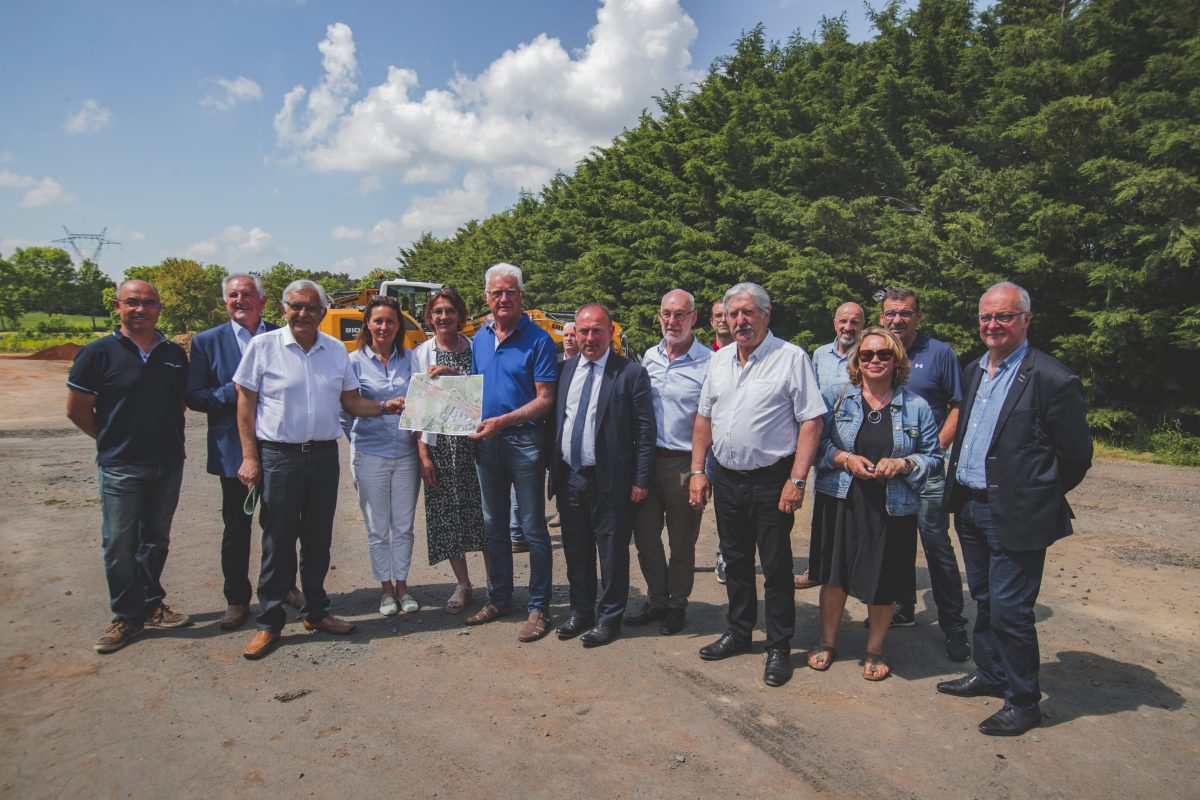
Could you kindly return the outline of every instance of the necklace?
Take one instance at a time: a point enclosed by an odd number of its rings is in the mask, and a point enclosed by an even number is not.
[[[880,403],[879,408],[872,408],[866,416],[869,423],[874,424],[880,423],[882,419],[882,409],[888,406],[892,398],[891,393],[887,398]],[[864,402],[869,404],[864,393]]]

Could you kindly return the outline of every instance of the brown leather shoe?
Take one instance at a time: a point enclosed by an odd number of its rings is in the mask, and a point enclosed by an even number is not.
[[[303,610],[306,604],[304,596],[298,588],[292,587],[285,598],[284,602],[289,605],[299,610]]]
[[[353,632],[356,628],[355,624],[342,620],[331,615],[327,615],[324,619],[315,623],[305,619],[302,626],[307,630],[318,630],[337,635],[347,635]]]
[[[220,630],[234,630],[241,626],[245,621],[248,615],[248,606],[244,605],[229,605],[225,611],[219,623]]]
[[[280,637],[280,633],[267,630],[258,630],[243,652],[244,659],[253,660],[257,660],[262,658],[270,652],[278,641]]]
[[[821,585],[818,581],[811,579],[808,569],[801,574],[794,576],[794,588],[797,590],[801,590],[815,587]]]

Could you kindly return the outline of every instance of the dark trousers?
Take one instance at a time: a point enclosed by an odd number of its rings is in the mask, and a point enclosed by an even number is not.
[[[221,544],[221,564],[224,582],[224,595],[228,605],[249,605],[252,597],[252,588],[248,577],[251,545],[252,516],[245,514],[243,509],[248,490],[240,480],[222,476],[220,480],[222,496],[221,512],[224,527]]]
[[[1036,707],[1041,699],[1039,680],[1040,655],[1035,625],[1034,607],[1039,593],[1046,550],[1014,551],[1004,549],[998,541],[989,504],[976,499],[967,499],[954,519],[964,557],[969,591],[978,605],[974,631],[973,655],[978,675],[985,683],[1006,685],[1005,703],[1026,711]]]
[[[647,600],[653,608],[686,608],[693,587],[695,568],[695,547],[703,515],[689,505],[690,456],[659,456],[655,463],[655,476],[647,497],[637,505],[634,528],[638,559],[647,587]],[[662,534],[665,523],[670,551],[669,561],[663,547]]]
[[[278,448],[264,442],[260,444],[262,472],[262,513],[263,521],[262,560],[258,589],[261,610],[256,620],[260,630],[280,631],[287,620],[283,605],[296,573],[296,545],[299,540],[301,550],[299,567],[301,586],[306,602],[305,617],[313,623],[321,620],[328,614],[329,602],[323,583],[329,568],[333,521],[337,502],[340,465],[336,442],[331,442],[309,452]]]
[[[749,641],[756,622],[757,598],[755,579],[755,552],[756,546],[764,577],[764,605],[767,649],[789,649],[795,626],[795,593],[790,534],[795,516],[778,510],[781,492],[789,476],[793,457],[789,456],[773,465],[747,473],[728,470],[718,464],[714,471],[714,506],[721,552],[726,562],[726,587],[729,605],[727,617],[729,631],[740,638]]]
[[[945,635],[965,630],[967,620],[963,614],[964,604],[962,581],[954,549],[949,536],[949,515],[943,510],[944,474],[929,479],[920,496],[918,515],[918,530],[928,567],[932,596],[938,612],[939,627]],[[896,603],[897,609],[914,613],[916,601],[914,592],[905,601]]]
[[[634,508],[628,500],[615,506],[604,501],[597,491],[593,468],[585,468],[578,474],[562,463],[556,466],[565,473],[563,496],[559,500],[562,539],[570,589],[570,603],[572,614],[585,619],[596,619],[597,624],[617,628],[621,626],[629,592],[629,548],[632,535]],[[600,597],[597,605],[597,554],[600,567]]]

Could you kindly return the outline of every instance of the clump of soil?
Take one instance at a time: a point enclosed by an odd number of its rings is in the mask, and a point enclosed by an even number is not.
[[[82,346],[75,343],[65,343],[55,346],[49,347],[28,356],[29,359],[38,360],[72,361]]]

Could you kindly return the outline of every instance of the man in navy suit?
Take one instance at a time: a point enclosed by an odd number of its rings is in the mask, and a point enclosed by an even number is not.
[[[977,604],[974,641],[975,672],[937,685],[938,692],[965,697],[985,695],[1004,698],[1004,706],[978,726],[981,733],[997,736],[1017,736],[1040,724],[1039,652],[1034,609],[1040,587],[1047,546],[1072,532],[1072,512],[1064,496],[1082,481],[1091,464],[1092,444],[1081,381],[1060,362],[1029,345],[1027,335],[1032,315],[1029,294],[1014,283],[1002,282],[989,289],[979,301],[979,332],[988,353],[966,367],[964,398],[946,480],[946,501],[955,518],[971,594]]]
[[[650,381],[645,368],[611,351],[613,324],[607,308],[590,302],[576,313],[576,333],[581,353],[563,363],[556,400],[555,458],[550,469],[550,497],[557,496],[570,590],[570,618],[558,628],[558,639],[566,640],[579,635],[585,648],[607,644],[619,635],[629,591],[629,549],[635,515],[635,505],[646,497],[653,480],[656,432]],[[597,608],[597,552],[600,560],[600,596]]]
[[[248,491],[236,476],[242,461],[242,449],[236,422],[237,399],[232,378],[240,362],[243,350],[254,335],[279,327],[262,321],[261,315],[265,302],[265,293],[260,279],[252,275],[236,274],[224,278],[222,285],[223,298],[230,320],[196,335],[191,342],[191,358],[185,397],[188,408],[208,414],[207,471],[220,477],[224,529],[221,548],[224,593],[228,606],[220,622],[221,629],[230,630],[239,627],[247,616],[252,593],[248,576],[252,517],[243,510]],[[303,605],[303,598],[294,588],[288,600],[298,607]]]

